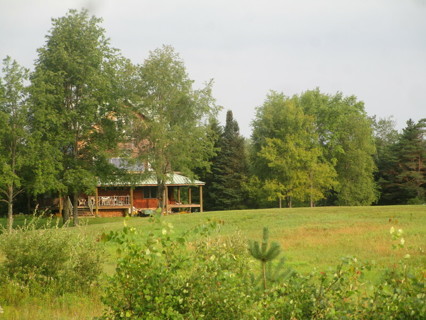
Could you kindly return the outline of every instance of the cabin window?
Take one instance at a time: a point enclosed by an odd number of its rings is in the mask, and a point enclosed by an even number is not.
[[[143,187],[144,198],[147,199],[153,199],[157,198],[157,187],[145,187],[144,189]]]

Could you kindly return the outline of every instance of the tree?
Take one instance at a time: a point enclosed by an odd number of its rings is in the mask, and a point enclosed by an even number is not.
[[[373,118],[374,134],[377,153],[375,159],[377,170],[375,175],[375,179],[380,191],[380,196],[378,200],[378,204],[396,204],[395,191],[396,184],[394,184],[394,176],[395,178],[394,166],[396,159],[395,148],[399,138],[398,132],[395,128],[395,121],[391,118],[377,120],[374,116]]]
[[[164,197],[165,185],[171,173],[177,170],[193,178],[195,168],[209,166],[208,160],[214,151],[214,142],[210,139],[208,127],[209,118],[217,113],[211,94],[211,83],[199,90],[194,90],[192,86],[193,81],[189,79],[183,61],[171,46],[163,46],[162,48],[153,50],[140,68],[139,95],[140,99],[134,103],[136,114],[143,115],[143,119],[136,128],[135,137],[139,151],[139,161],[150,164],[152,171],[145,174],[154,173],[158,184],[158,198],[161,209],[165,207]]]
[[[195,169],[195,173],[201,180],[205,182],[204,191],[203,202],[205,210],[215,210],[216,206],[216,201],[220,196],[217,189],[215,184],[217,179],[218,173],[216,167],[216,163],[219,156],[218,154],[221,149],[221,141],[223,134],[223,126],[221,126],[217,118],[211,118],[208,128],[209,130],[209,138],[213,143],[213,147],[214,151],[208,161],[212,164],[208,167],[198,168]]]
[[[53,26],[46,38],[46,45],[38,50],[38,57],[31,80],[31,121],[33,141],[32,145],[36,156],[33,163],[34,175],[32,186],[34,193],[41,193],[52,190],[58,191],[63,195],[68,195],[72,198],[74,223],[78,225],[77,210],[79,193],[91,193],[97,183],[97,179],[112,170],[112,166],[108,166],[107,161],[117,144],[118,108],[122,99],[118,73],[120,65],[123,61],[115,50],[110,47],[104,29],[100,27],[101,19],[89,16],[87,11],[70,10],[65,17],[52,19]],[[64,222],[69,219],[64,214]]]
[[[325,95],[317,89],[301,94],[297,99],[298,103],[303,109],[306,114],[314,117],[317,131],[324,156],[328,163],[333,164],[336,171],[339,187],[328,196],[328,201],[340,205],[369,205],[377,200],[378,193],[374,178],[375,167],[374,156],[376,152],[372,124],[365,111],[363,102],[358,101],[355,96],[344,97],[340,92],[334,95]]]
[[[379,167],[379,182],[382,188],[381,203],[386,204],[396,204],[421,203],[425,201],[426,179],[426,141],[425,137],[426,125],[426,119],[422,119],[416,123],[411,120],[407,120],[407,125],[399,136],[397,141],[391,144],[383,157]]]
[[[23,182],[22,171],[26,163],[27,159],[26,145],[28,132],[26,127],[27,119],[27,89],[24,82],[28,79],[28,70],[22,67],[15,61],[8,57],[3,60],[3,66],[2,71],[4,76],[0,80],[0,200],[7,203],[8,228],[9,232],[13,226],[13,206],[15,197],[23,191]]]
[[[407,199],[407,203],[413,200],[424,202],[426,199],[425,195],[426,187],[426,118],[420,120],[416,123],[410,119],[407,122],[406,128],[404,128],[399,141],[396,147],[398,162],[399,172],[397,176],[397,181],[403,189]]]
[[[269,191],[270,199],[277,197],[280,201],[286,198],[291,208],[293,198],[300,201],[309,201],[312,207],[314,202],[325,197],[325,191],[336,186],[336,174],[333,167],[325,161],[320,147],[313,116],[305,115],[302,108],[298,106],[295,98],[290,99],[280,93],[272,92],[267,98],[263,106],[258,109],[253,125],[252,139],[253,143],[253,166],[258,177],[264,181],[264,188]]]
[[[245,142],[245,138],[240,135],[238,123],[234,120],[232,111],[229,110],[226,115],[226,123],[224,128],[216,128],[216,132],[218,132],[217,153],[211,160],[211,174],[206,180],[206,208],[210,210],[226,210],[239,209],[244,207],[245,193],[243,187],[247,179],[248,172]]]

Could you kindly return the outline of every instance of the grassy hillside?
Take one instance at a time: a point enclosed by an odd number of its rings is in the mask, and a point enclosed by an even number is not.
[[[409,253],[415,262],[426,264],[426,206],[384,206],[380,207],[332,207],[281,209],[267,209],[211,212],[175,215],[162,217],[163,220],[172,224],[176,234],[186,231],[210,220],[223,221],[220,234],[227,235],[236,232],[241,236],[247,239],[260,239],[263,226],[269,227],[271,240],[279,242],[289,265],[300,271],[308,271],[315,267],[321,269],[336,265],[340,258],[346,256],[354,256],[363,260],[373,260],[379,264],[388,265],[394,263],[395,259]],[[103,232],[121,229],[124,222],[139,229],[141,234],[161,228],[149,222],[149,219],[136,217],[128,219],[120,218],[88,218],[83,220],[83,229],[96,238]],[[392,250],[392,243],[389,231],[392,226],[403,230],[407,248],[398,251]],[[114,259],[109,260],[107,270],[113,270]],[[0,222],[5,225],[5,218]],[[22,223],[22,218],[16,221]]]

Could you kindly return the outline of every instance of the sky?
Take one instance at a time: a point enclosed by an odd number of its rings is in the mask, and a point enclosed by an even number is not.
[[[142,64],[151,51],[165,44],[173,46],[184,61],[190,78],[200,87],[210,80],[214,80],[213,95],[223,108],[219,118],[224,123],[226,110],[232,110],[244,136],[249,137],[256,108],[262,105],[271,89],[289,96],[317,88],[327,95],[341,92],[346,96],[354,95],[365,104],[366,114],[380,118],[394,117],[398,129],[403,128],[408,119],[418,120],[426,117],[426,0],[193,0],[0,0],[0,59],[10,56],[24,66],[31,69],[37,56],[37,49],[45,45],[45,37],[51,28],[51,19],[65,16],[68,10],[85,8],[98,17],[103,18],[103,26],[112,46],[121,50],[122,54],[136,64]]]

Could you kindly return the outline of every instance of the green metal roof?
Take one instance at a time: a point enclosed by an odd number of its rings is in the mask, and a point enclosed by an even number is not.
[[[133,174],[131,175],[122,177],[109,181],[100,181],[98,184],[99,187],[106,186],[157,186],[157,180],[154,175],[148,176],[141,174]],[[200,181],[195,179],[191,179],[185,176],[176,173],[168,174],[168,178],[165,184],[170,186],[185,185],[205,185],[205,182]]]

